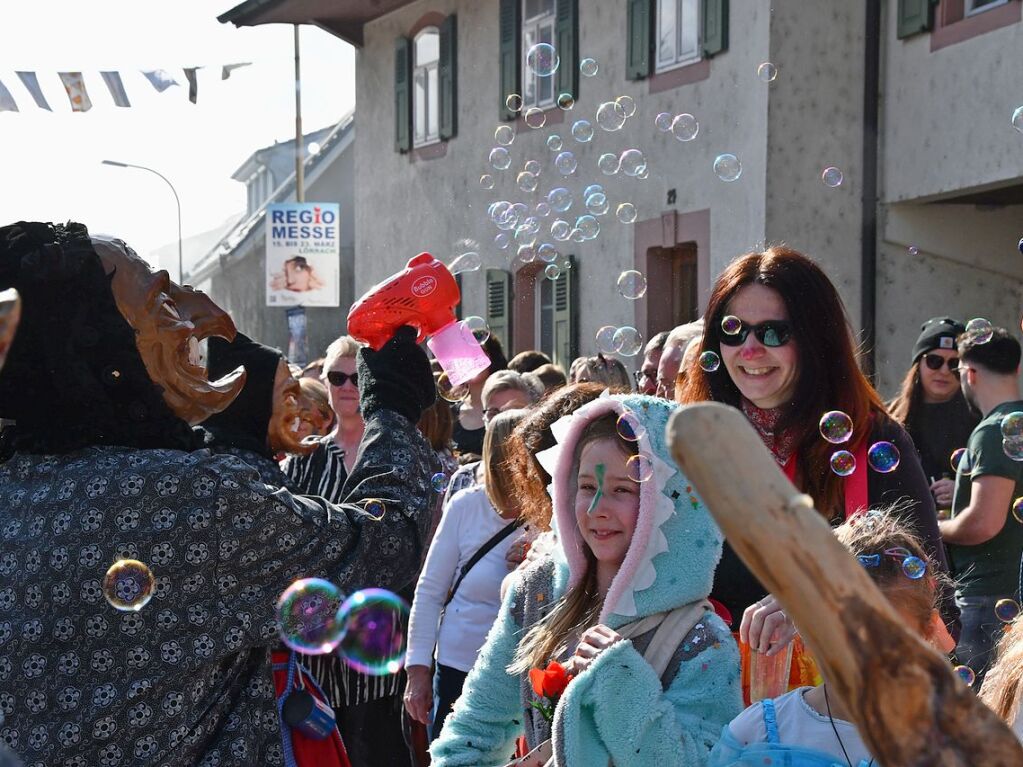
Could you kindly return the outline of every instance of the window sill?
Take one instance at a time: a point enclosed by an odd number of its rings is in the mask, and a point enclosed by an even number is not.
[[[710,59],[704,58],[697,61],[659,72],[655,73],[648,78],[648,93],[652,94],[662,92],[698,82],[709,78],[710,72]]]
[[[1011,0],[1011,2],[981,11],[944,25],[936,26],[931,35],[931,52],[968,40],[991,31],[1020,22],[1023,17],[1023,4],[1017,0]]]
[[[545,116],[545,121],[544,125],[537,129],[533,129],[526,124],[524,115],[527,109],[532,108],[524,106],[522,110],[518,113],[514,122],[516,134],[523,133],[527,133],[536,130],[541,130],[545,127],[564,123],[566,110],[563,110],[555,104],[541,108]]]
[[[448,141],[439,139],[434,141],[414,147],[409,153],[409,161],[413,163],[423,161],[427,161],[441,158],[446,156]]]

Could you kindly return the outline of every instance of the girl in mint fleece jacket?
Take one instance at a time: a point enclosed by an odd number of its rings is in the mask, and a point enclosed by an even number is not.
[[[664,429],[675,405],[662,399],[635,395],[602,396],[552,426],[558,445],[536,456],[554,479],[550,488],[561,549],[524,570],[507,594],[498,617],[432,752],[434,767],[501,767],[512,762],[516,738],[524,734],[530,750],[550,739],[557,767],[640,767],[703,767],[721,730],[742,708],[738,651],[727,627],[706,602],[722,547],[722,535],[687,480],[669,458]],[[559,659],[576,675],[558,701],[552,727],[529,705],[536,700],[527,672]],[[689,616],[669,642],[653,641],[660,618],[672,611]],[[652,645],[667,646],[670,656],[660,676],[642,655]]]

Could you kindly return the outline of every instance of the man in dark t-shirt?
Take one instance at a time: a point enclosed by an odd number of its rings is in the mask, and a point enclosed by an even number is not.
[[[994,645],[1002,632],[1003,619],[1011,620],[1018,611],[1020,562],[1023,551],[1023,526],[1011,512],[1015,499],[1023,496],[1023,405],[1017,380],[1021,353],[1020,344],[1002,328],[994,328],[989,338],[986,333],[964,333],[959,342],[961,385],[967,400],[985,416],[970,436],[965,457],[961,459],[957,473],[951,519],[940,521],[941,534],[948,547],[952,572],[957,581],[956,596],[962,615],[962,632],[956,652],[960,662],[974,669],[978,688],[993,658]],[[1007,415],[1020,412],[1019,425]]]

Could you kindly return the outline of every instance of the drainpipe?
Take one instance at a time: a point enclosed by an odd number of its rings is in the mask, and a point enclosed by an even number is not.
[[[881,0],[865,0],[864,70],[862,160],[863,178],[861,198],[861,313],[864,372],[874,381],[875,377],[877,246],[878,185],[878,151],[881,23]]]

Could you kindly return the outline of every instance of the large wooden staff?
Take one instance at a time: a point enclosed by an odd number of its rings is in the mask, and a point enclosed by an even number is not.
[[[947,660],[907,628],[861,566],[835,538],[830,527],[805,496],[789,482],[744,416],[736,409],[714,402],[683,407],[669,422],[668,435],[674,457],[706,503],[733,548],[762,583],[781,602],[812,651],[830,688],[845,702],[871,752],[885,767],[1023,767],[1023,750],[1008,727],[997,718],[953,672]]]

